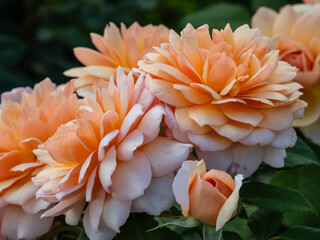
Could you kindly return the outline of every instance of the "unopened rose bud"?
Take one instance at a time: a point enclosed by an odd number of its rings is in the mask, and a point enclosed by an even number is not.
[[[243,176],[239,174],[235,177],[234,181],[230,175],[229,176],[226,172],[213,169],[206,173],[206,167],[204,161],[185,161],[174,179],[173,186],[173,190],[176,200],[181,205],[183,216],[191,216],[207,224],[216,225],[217,230],[221,229],[227,221],[231,219],[236,214],[239,197],[239,190],[242,184]]]

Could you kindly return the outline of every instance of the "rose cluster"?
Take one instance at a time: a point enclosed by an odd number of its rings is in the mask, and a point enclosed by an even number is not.
[[[175,201],[181,205],[183,216],[190,216],[219,229],[236,214],[242,179],[251,175],[263,161],[275,168],[284,167],[285,150],[295,144],[297,137],[292,125],[297,126],[316,143],[320,143],[319,137],[320,91],[320,32],[316,25],[320,22],[320,5],[300,5],[283,7],[279,14],[267,8],[260,8],[252,20],[252,29],[246,24],[233,31],[228,24],[223,30],[213,29],[212,35],[207,24],[196,29],[189,23],[179,34],[162,26],[141,26],[136,22],[128,28],[122,24],[120,29],[112,23],[108,24],[103,35],[91,34],[92,41],[97,50],[78,48],[74,50],[76,58],[85,66],[65,71],[73,79],[65,85],[57,86],[48,79],[41,82],[33,88],[18,88],[2,94],[0,112],[0,235],[9,239],[34,239],[48,232],[56,216],[65,215],[66,224],[77,225],[81,222],[89,239],[111,239],[118,233],[132,212],[145,212],[151,215],[157,215],[173,206]],[[228,174],[237,174],[234,179]]]

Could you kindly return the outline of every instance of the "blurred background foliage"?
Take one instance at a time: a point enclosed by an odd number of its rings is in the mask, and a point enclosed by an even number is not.
[[[32,86],[46,77],[50,77],[56,83],[64,83],[69,79],[63,75],[64,71],[72,67],[81,65],[74,57],[72,49],[78,46],[93,47],[90,40],[89,33],[94,32],[102,34],[106,24],[111,21],[119,25],[121,21],[128,26],[137,20],[141,25],[154,24],[163,24],[177,31],[181,31],[188,21],[196,27],[206,23],[211,27],[222,28],[229,22],[233,29],[243,24],[250,23],[250,18],[260,6],[267,6],[277,10],[284,5],[300,2],[296,0],[187,0],[0,0],[0,92],[6,91],[18,86]]]

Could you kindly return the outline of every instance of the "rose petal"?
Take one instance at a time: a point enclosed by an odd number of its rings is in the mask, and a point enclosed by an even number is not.
[[[164,211],[170,209],[173,205],[175,200],[172,189],[172,186],[174,175],[173,173],[157,178],[152,178],[151,183],[145,191],[143,195],[133,201],[132,206],[132,212],[145,212],[151,215],[155,216],[159,215]]]
[[[168,174],[174,171],[180,166],[182,162],[186,160],[191,150],[192,146],[193,145],[181,143],[176,141],[174,141],[163,137],[159,137],[155,139],[155,140],[143,147],[142,151],[146,155],[150,162],[152,171],[152,177],[160,177]]]
[[[145,189],[147,188],[150,183],[151,179],[151,169],[150,164],[147,157],[141,151],[136,151],[134,154],[134,159],[127,161],[118,163],[116,170],[113,174],[111,178],[112,182],[111,191],[112,195],[115,199],[125,201],[129,201],[135,199],[143,194]]]

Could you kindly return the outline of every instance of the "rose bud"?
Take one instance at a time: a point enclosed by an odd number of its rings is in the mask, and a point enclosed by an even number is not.
[[[183,216],[191,216],[205,223],[212,225],[216,225],[216,230],[221,229],[227,221],[234,217],[237,211],[239,196],[239,191],[242,184],[243,175],[237,174],[234,181],[230,175],[229,176],[226,172],[213,169],[207,172],[205,163],[203,160],[199,161],[189,161],[184,162],[182,166],[179,170],[173,182],[173,190],[176,200],[181,206]]]

